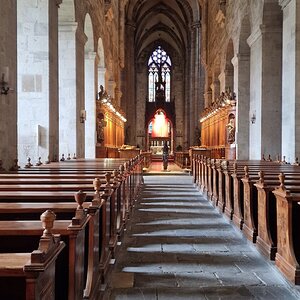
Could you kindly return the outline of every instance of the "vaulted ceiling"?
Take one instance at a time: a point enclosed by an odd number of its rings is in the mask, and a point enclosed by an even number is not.
[[[184,56],[190,43],[190,31],[193,24],[200,21],[200,9],[199,0],[128,0],[126,10],[127,23],[130,23],[135,26],[135,48],[137,57],[145,49],[147,48],[156,41],[161,40],[168,44],[181,55]]]

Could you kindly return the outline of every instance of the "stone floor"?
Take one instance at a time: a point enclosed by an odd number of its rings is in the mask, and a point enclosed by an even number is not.
[[[144,176],[145,183],[142,197],[136,204],[119,251],[118,256],[109,280],[105,299],[144,299],[149,300],[156,299],[231,299],[271,299],[285,300],[300,299],[300,290],[286,281],[277,270],[273,263],[268,261],[257,252],[256,248],[207,201],[199,193],[193,186],[191,176],[178,175],[174,176]]]

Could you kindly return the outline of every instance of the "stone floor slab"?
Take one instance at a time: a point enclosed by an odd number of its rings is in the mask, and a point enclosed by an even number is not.
[[[104,299],[121,299],[172,300],[176,299],[235,300],[247,299],[280,300],[284,299],[289,300],[300,299],[299,288],[289,283],[274,266],[274,262],[269,261],[259,253],[255,247],[243,236],[242,232],[233,226],[210,202],[205,200],[194,187],[190,176],[146,176],[141,200],[135,203],[115,264],[112,277]]]

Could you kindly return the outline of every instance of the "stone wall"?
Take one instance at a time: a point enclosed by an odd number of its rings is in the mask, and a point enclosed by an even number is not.
[[[205,92],[207,105],[217,97],[218,93],[229,87],[237,93],[237,129],[236,133],[237,149],[237,157],[244,159],[260,159],[263,154],[271,154],[272,158],[278,155],[285,155],[282,150],[281,134],[283,125],[281,112],[282,100],[282,12],[277,0],[265,1],[261,0],[251,1],[244,0],[236,1],[231,0],[223,1],[203,1],[202,10],[207,12],[207,16],[204,15],[203,22],[207,22],[201,27],[204,31],[202,41],[206,43],[202,50],[202,54],[205,61],[207,71],[206,76]]]

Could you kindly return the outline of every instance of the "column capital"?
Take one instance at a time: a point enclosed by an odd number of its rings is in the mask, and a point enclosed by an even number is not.
[[[250,47],[261,37],[262,33],[260,26],[258,27],[253,31],[249,37],[248,36],[247,42]]]
[[[199,29],[201,26],[201,22],[200,21],[196,21],[191,24],[191,29],[195,30],[193,29]]]
[[[88,40],[88,38],[85,33],[81,30],[78,30],[77,28],[76,34],[77,40],[81,45],[85,45],[85,44]]]
[[[290,0],[278,0],[279,4],[282,8],[283,9],[292,1]]]

